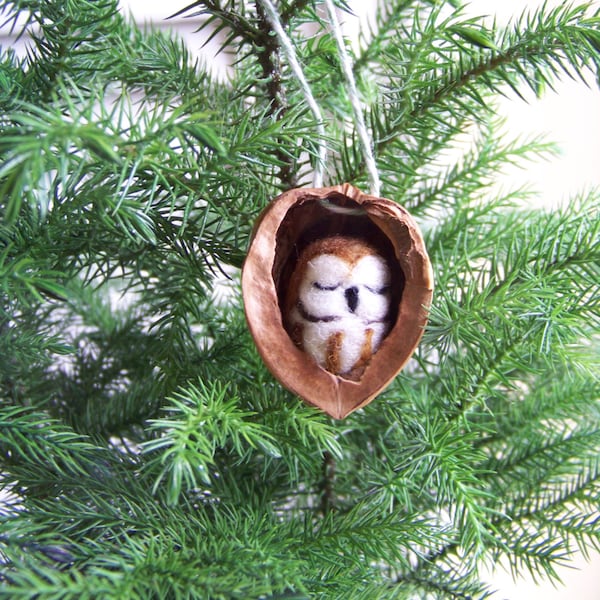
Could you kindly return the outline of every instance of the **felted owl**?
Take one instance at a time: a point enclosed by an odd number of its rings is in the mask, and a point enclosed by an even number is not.
[[[358,380],[390,328],[390,297],[391,275],[388,264],[372,245],[358,238],[341,236],[331,236],[312,242],[302,251],[291,277],[284,307],[284,319],[292,340],[324,369],[348,379]]]

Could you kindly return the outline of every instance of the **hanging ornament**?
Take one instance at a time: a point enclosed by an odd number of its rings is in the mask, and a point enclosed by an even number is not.
[[[260,355],[274,376],[287,388],[334,418],[341,419],[369,402],[390,383],[411,357],[422,335],[432,294],[431,267],[418,226],[408,212],[393,201],[362,193],[348,184],[333,187],[293,189],[282,194],[267,206],[258,220],[242,273],[242,287],[247,321]]]
[[[432,276],[430,264],[417,224],[404,209],[392,201],[379,197],[380,181],[349,57],[332,0],[325,1],[348,89],[357,132],[373,195],[367,195],[348,184],[322,188],[323,172],[327,157],[324,123],[321,112],[299,63],[292,43],[282,25],[275,5],[269,0],[260,0],[315,119],[320,145],[314,172],[313,188],[295,189],[283,193],[267,206],[258,220],[242,273],[242,287],[247,321],[260,354],[273,375],[287,388],[331,416],[340,419],[371,401],[402,369],[413,353],[422,335],[432,294]]]

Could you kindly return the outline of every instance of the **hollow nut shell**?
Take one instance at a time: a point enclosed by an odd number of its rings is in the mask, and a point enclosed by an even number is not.
[[[364,194],[349,184],[325,188],[300,188],[285,192],[272,201],[261,214],[256,225],[242,272],[242,291],[247,322],[260,355],[272,374],[289,390],[336,419],[342,419],[355,410],[367,404],[381,392],[404,367],[417,347],[426,324],[433,288],[431,265],[417,224],[406,210],[393,201]],[[398,273],[397,287],[401,286],[394,308],[394,324],[357,382],[320,368],[311,357],[295,345],[284,325],[283,308],[287,286],[297,258],[303,247],[315,239],[338,234],[358,235],[379,246],[388,261],[394,264]]]

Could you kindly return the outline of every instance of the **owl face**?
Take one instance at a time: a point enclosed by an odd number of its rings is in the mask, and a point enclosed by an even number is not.
[[[344,258],[331,254],[321,254],[307,262],[305,273],[299,286],[299,301],[306,312],[312,317],[319,319],[352,319],[365,325],[384,319],[389,311],[389,291],[390,277],[389,270],[385,262],[380,256],[374,255],[363,256],[353,263],[347,262]]]
[[[335,236],[317,241],[307,247],[300,257],[291,279],[287,305],[287,319],[294,341],[323,367],[337,374],[346,374],[363,370],[389,329],[390,296],[391,274],[387,263],[372,246],[359,239]]]

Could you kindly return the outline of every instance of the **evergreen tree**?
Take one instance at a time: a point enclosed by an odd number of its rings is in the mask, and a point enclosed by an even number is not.
[[[280,0],[278,9],[326,122],[324,139],[260,1],[199,0],[181,8],[180,15],[205,17],[197,42],[217,36],[236,64],[231,79],[217,79],[178,39],[152,28],[139,29],[119,11],[117,0],[1,0],[5,27],[14,27],[30,42],[25,58],[2,48],[0,80],[0,447],[3,502],[0,541],[3,568],[0,598],[274,598],[483,598],[494,592],[479,580],[478,567],[503,559],[518,573],[550,578],[575,550],[600,546],[600,419],[598,367],[600,253],[598,191],[582,194],[557,211],[529,210],[527,190],[494,191],[494,176],[504,167],[553,151],[543,140],[504,140],[494,110],[494,97],[508,90],[542,92],[561,77],[597,77],[600,60],[600,15],[587,4],[569,4],[524,15],[504,30],[464,16],[458,0],[383,0],[370,30],[363,35],[352,60],[385,196],[405,206],[423,226],[436,284],[429,324],[414,361],[377,400],[342,421],[334,421],[281,388],[263,365],[246,328],[238,276],[256,217],[276,194],[308,184],[322,142],[329,150],[325,185],[349,182],[367,191],[367,174],[332,28],[317,0]],[[473,142],[459,155],[447,152],[469,131]]]

